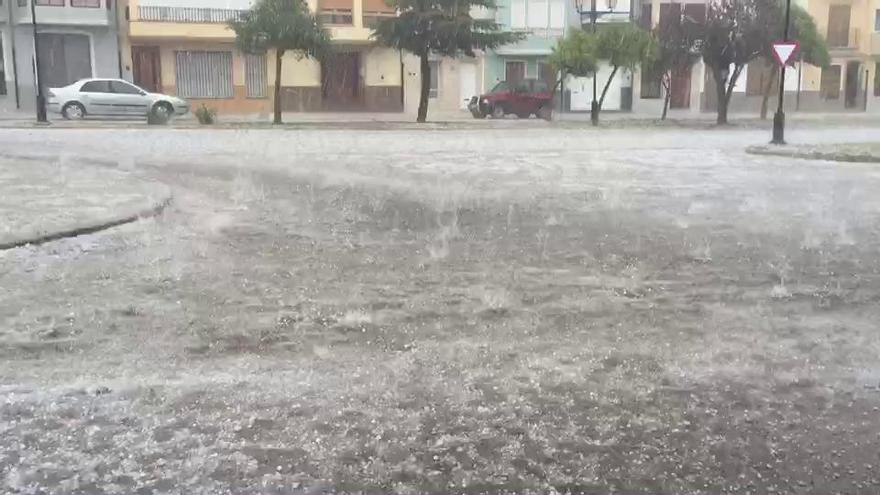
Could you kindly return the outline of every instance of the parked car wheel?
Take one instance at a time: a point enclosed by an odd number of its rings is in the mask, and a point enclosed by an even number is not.
[[[492,112],[492,118],[495,119],[503,119],[505,116],[505,109],[500,105],[496,105]]]
[[[69,120],[80,120],[84,118],[86,114],[85,109],[83,105],[77,102],[70,102],[65,105],[62,110],[62,115],[64,119]]]
[[[173,109],[169,103],[165,102],[157,102],[151,109],[147,117],[148,124],[155,125],[164,125],[169,121],[173,113]]]
[[[527,119],[532,115],[529,113],[518,113],[517,116],[520,119]]]

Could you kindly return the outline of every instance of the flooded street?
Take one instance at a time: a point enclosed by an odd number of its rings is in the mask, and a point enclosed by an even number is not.
[[[109,168],[171,189],[173,200],[161,215],[89,235],[0,252],[0,491],[14,493],[287,493],[291,491],[568,491],[878,493],[880,483],[880,167],[750,155],[743,148],[769,139],[766,130],[602,130],[508,127],[475,132],[456,130],[402,131],[0,130],[0,159],[59,164],[59,172],[75,178],[78,168]],[[877,129],[791,129],[789,140],[813,143],[876,140]]]

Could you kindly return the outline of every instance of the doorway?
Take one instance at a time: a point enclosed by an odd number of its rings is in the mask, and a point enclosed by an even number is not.
[[[132,58],[134,83],[149,92],[157,93],[161,92],[161,73],[160,54],[159,47],[155,46],[132,46]]]
[[[328,110],[355,110],[364,107],[361,96],[360,65],[360,52],[339,52],[331,54],[321,62],[322,86],[322,93],[323,109]]]
[[[857,106],[858,100],[860,73],[860,63],[857,61],[849,61],[846,65],[845,94],[845,108],[853,108]]]
[[[691,67],[673,70],[671,76],[670,99],[669,106],[673,109],[686,109],[690,107],[690,93]]]
[[[39,33],[40,81],[43,88],[62,87],[81,79],[93,77],[91,54],[91,41],[88,35],[68,33]]]

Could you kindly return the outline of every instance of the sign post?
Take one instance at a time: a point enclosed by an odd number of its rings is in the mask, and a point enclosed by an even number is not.
[[[799,47],[798,41],[788,41],[790,14],[790,9],[791,0],[786,0],[785,23],[783,37],[782,41],[773,43],[773,54],[780,66],[780,75],[778,105],[777,111],[774,116],[772,137],[771,144],[785,144],[784,135],[784,126],[785,118],[783,108],[784,91],[785,81],[785,69],[787,64]]]

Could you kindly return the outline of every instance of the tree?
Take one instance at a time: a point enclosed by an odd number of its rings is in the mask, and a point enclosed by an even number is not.
[[[269,49],[275,49],[275,62],[274,113],[273,124],[281,124],[281,76],[284,54],[288,51],[296,52],[298,59],[313,58],[318,59],[324,56],[330,49],[330,38],[317,19],[309,10],[308,5],[302,0],[257,0],[256,4],[239,19],[231,21],[229,25],[236,32],[236,42],[240,49],[246,53],[264,54]]]
[[[653,33],[657,49],[654,57],[648,64],[643,64],[642,69],[659,77],[664,96],[661,120],[665,120],[670,103],[673,73],[688,71],[699,59],[699,29],[696,21],[687,16],[667,17],[655,28]]]
[[[591,75],[597,70],[596,45],[596,37],[579,30],[569,32],[567,37],[559,41],[556,47],[553,47],[548,62],[560,76],[553,88],[554,92],[564,78],[568,75],[579,77],[586,77]]]
[[[602,105],[612,82],[620,68],[634,69],[639,64],[648,63],[653,59],[656,48],[654,41],[649,33],[631,24],[625,24],[604,26],[595,33],[576,31],[557,43],[550,58],[550,63],[564,75],[568,74],[578,77],[592,76],[598,77],[598,60],[606,60],[613,70],[604,84],[598,103],[597,111],[601,111]]]
[[[800,45],[800,52],[799,59],[812,65],[824,68],[830,64],[830,57],[825,40],[819,32],[813,19],[808,12],[798,5],[791,5],[791,26],[789,39],[798,41]],[[764,57],[772,69],[763,90],[760,118],[766,120],[768,109],[768,100],[773,88],[776,84],[779,72],[778,64],[772,54],[768,53]],[[777,32],[782,33],[784,20],[775,28]],[[779,20],[784,19],[784,11],[779,14]],[[778,8],[783,9],[784,5],[780,3]]]
[[[600,112],[609,87],[620,68],[625,68],[632,71],[640,64],[650,64],[656,55],[657,46],[650,33],[631,23],[624,23],[618,25],[614,24],[602,27],[597,33],[596,52],[598,59],[607,61],[612,68],[612,71],[605,83],[598,104],[597,113]]]
[[[430,70],[429,57],[433,54],[449,57],[464,55],[473,57],[475,49],[486,50],[523,39],[524,34],[501,31],[499,25],[491,20],[475,19],[470,16],[471,7],[494,9],[494,0],[388,0],[389,5],[397,9],[399,16],[383,19],[376,27],[372,36],[382,45],[412,53],[420,59],[421,86],[417,122],[426,122],[430,87]]]
[[[773,26],[778,26],[781,22],[777,20],[781,13],[776,0],[710,0],[707,13],[707,19],[703,29],[700,51],[707,68],[713,76],[717,99],[717,124],[724,124],[728,123],[728,108],[733,89],[744,67],[750,62],[770,51],[772,42],[778,35],[775,31],[771,32]]]

